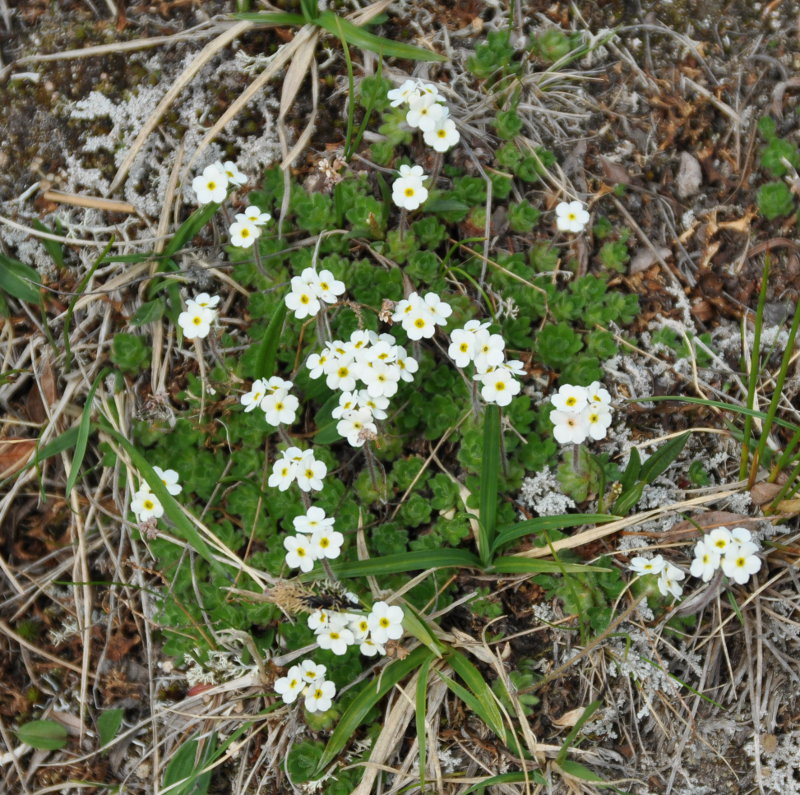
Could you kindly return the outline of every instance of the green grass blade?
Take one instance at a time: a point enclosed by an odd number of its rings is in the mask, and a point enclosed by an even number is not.
[[[42,305],[42,297],[39,288],[40,284],[38,273],[32,268],[25,264],[0,253],[0,290],[20,300],[36,305]]]
[[[345,161],[349,161],[352,155],[352,149],[355,107],[355,87],[353,66],[348,45],[341,26],[342,20],[339,16],[334,14],[333,19],[336,34],[339,39],[342,46],[348,78],[348,95],[349,99],[347,109],[347,115],[344,154]]]
[[[562,765],[566,758],[568,751],[581,729],[602,704],[601,700],[597,700],[590,703],[584,710],[581,716],[576,722],[565,739],[556,757],[556,763]]]
[[[46,238],[40,238],[39,240],[57,267],[64,268],[64,251],[63,244],[54,240]],[[32,226],[37,230],[51,235],[56,233],[37,219],[33,219]]]
[[[766,256],[757,306],[754,330],[754,337],[748,381],[747,407],[753,410],[760,366],[761,333],[763,325],[763,313],[767,295],[768,277],[770,266],[770,257]],[[747,416],[745,420],[743,442],[741,453],[739,478],[744,479],[746,475],[753,417]],[[743,325],[743,340],[746,326]],[[743,316],[742,323],[746,322]]]
[[[566,773],[570,776],[581,780],[591,782],[598,786],[613,786],[607,782],[584,765],[580,763],[570,760],[566,760],[558,766]]]
[[[290,13],[278,12],[241,12],[233,14],[233,18],[255,22],[262,25],[269,26],[300,26],[305,25],[306,21],[303,15]]]
[[[92,405],[97,388],[108,372],[108,368],[104,368],[95,379],[91,386],[85,402],[78,430],[72,462],[65,489],[65,497],[69,497],[70,493],[76,482],[81,468],[87,447],[91,424]]]
[[[478,548],[480,560],[484,566],[489,564],[493,553],[496,523],[500,466],[500,406],[490,404],[486,406],[484,414],[482,463],[481,467],[479,501],[479,525]]]
[[[580,564],[566,563],[536,558],[530,558],[518,556],[505,556],[494,560],[489,570],[495,572],[503,574],[513,574],[530,573],[534,574],[545,573],[580,574],[592,572],[609,572],[609,568]]]
[[[340,718],[328,741],[313,777],[318,777],[350,741],[369,712],[394,686],[427,660],[433,659],[430,651],[423,647],[419,647],[403,660],[394,661],[385,667],[380,674],[365,683]]]
[[[427,711],[428,677],[433,658],[428,658],[420,666],[416,692],[415,724],[416,728],[419,752],[419,768],[420,786],[424,792],[425,780],[425,774],[427,763],[427,740],[426,723]]]
[[[403,627],[406,633],[413,636],[425,646],[438,658],[442,657],[442,651],[444,647],[436,638],[429,628],[426,622],[410,605],[406,604],[403,608],[404,612]]]
[[[388,555],[355,562],[332,563],[333,571],[341,578],[368,576],[381,576],[399,573],[451,567],[477,569],[481,568],[480,562],[476,556],[467,550],[443,548],[445,549],[418,550]]]
[[[506,525],[499,529],[492,549],[493,554],[502,547],[518,539],[529,535],[542,533],[553,530],[559,530],[584,525],[604,523],[620,519],[620,516],[605,514],[563,514],[535,518],[530,520],[526,520],[513,525]]]
[[[173,523],[176,534],[184,539],[212,568],[217,573],[227,577],[227,572],[220,562],[215,559],[210,548],[190,521],[184,514],[174,497],[169,494],[163,483],[145,457],[124,436],[114,429],[105,421],[101,419],[100,424],[104,432],[113,438],[126,452],[137,471],[145,480],[162,505],[166,516]]]
[[[255,367],[256,378],[268,379],[274,374],[277,351],[287,310],[286,303],[282,302],[272,317],[269,323],[259,346]]]
[[[527,780],[532,780],[543,788],[547,783],[543,776],[537,771],[533,771],[528,774],[528,779],[523,772],[512,772],[500,774],[488,777],[481,782],[473,785],[468,789],[463,791],[462,795],[470,795],[473,793],[485,793],[486,788],[497,784],[516,783],[523,783]]]
[[[316,19],[315,23],[332,34],[342,37],[351,45],[374,52],[382,57],[393,57],[409,60],[443,62],[447,59],[443,56],[415,46],[391,40],[371,33],[330,11],[325,11]]]

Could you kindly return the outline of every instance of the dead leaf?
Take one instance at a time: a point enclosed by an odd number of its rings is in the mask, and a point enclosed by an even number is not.
[[[555,718],[552,723],[562,728],[573,727],[581,717],[586,709],[584,708],[576,708],[565,713],[559,718]]]
[[[0,442],[0,480],[15,473],[24,467],[28,462],[31,455],[36,447],[36,441],[27,439],[13,439]]]
[[[631,275],[645,271],[658,261],[659,263],[659,257],[664,260],[671,256],[671,251],[669,248],[656,246],[654,250],[648,247],[643,247],[638,250],[632,259],[629,268],[629,274]]]
[[[692,155],[687,152],[681,152],[679,167],[676,177],[676,184],[678,197],[682,199],[686,199],[698,192],[702,184],[702,169],[700,163]]]
[[[674,540],[676,537],[695,537],[720,527],[728,527],[752,525],[760,521],[756,518],[752,518],[736,513],[724,511],[710,511],[705,513],[695,515],[689,520],[678,522],[669,531],[670,540]]]
[[[621,184],[628,185],[633,184],[633,179],[625,167],[602,156],[598,157],[603,173],[604,180],[611,185]]]
[[[782,486],[776,483],[770,483],[762,481],[754,484],[750,491],[750,495],[753,503],[760,506],[772,501],[776,497]]]

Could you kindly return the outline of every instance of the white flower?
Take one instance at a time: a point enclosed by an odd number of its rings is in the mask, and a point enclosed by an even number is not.
[[[360,390],[354,395],[359,408],[367,409],[371,412],[373,419],[383,420],[388,416],[386,410],[389,405],[389,399],[385,396],[370,396],[368,390]]]
[[[391,107],[398,107],[403,104],[408,102],[410,96],[417,92],[417,88],[418,84],[416,80],[412,79],[408,79],[399,87],[388,91],[387,97],[390,101]]]
[[[290,425],[294,423],[296,419],[296,413],[299,406],[299,402],[297,397],[288,393],[282,388],[264,396],[260,406],[265,414],[265,419],[267,423],[275,427],[283,423]]]
[[[420,166],[409,167],[404,165],[400,167],[400,177],[395,180],[392,185],[392,199],[396,206],[409,210],[415,210],[428,199],[428,189],[422,184],[426,176]]]
[[[720,555],[725,554],[727,550],[734,541],[730,531],[724,527],[720,527],[714,529],[704,537],[706,544],[717,550]]]
[[[354,614],[350,616],[350,620],[347,626],[350,629],[354,636],[355,642],[362,642],[368,637],[370,630],[367,616],[362,616]]]
[[[309,615],[307,619],[307,624],[310,629],[316,633],[325,629],[331,624],[331,614],[321,610],[316,610]]]
[[[287,490],[296,477],[299,460],[302,459],[302,451],[295,447],[291,447],[282,453],[281,457],[276,460],[273,466],[273,470],[268,480],[269,487],[276,487],[281,491]],[[297,459],[294,457],[298,455]]]
[[[236,220],[241,222],[246,221],[256,226],[261,226],[266,224],[272,217],[270,213],[266,212],[262,212],[260,208],[256,206],[248,206],[244,212],[236,215]]]
[[[610,407],[611,399],[610,393],[605,389],[599,381],[594,381],[586,389],[587,397],[590,403],[595,403],[604,406]]]
[[[286,564],[291,568],[299,568],[304,572],[309,572],[314,568],[315,557],[307,536],[301,535],[285,537],[283,543],[284,547],[287,551],[285,558]]]
[[[293,311],[297,319],[302,319],[308,316],[314,316],[321,310],[321,304],[312,286],[298,276],[291,279],[291,292],[284,298],[287,308]]]
[[[246,219],[244,220],[238,220],[231,224],[229,231],[232,245],[237,247],[246,248],[252,246],[261,233],[260,228],[250,221]]]
[[[481,395],[486,402],[504,406],[509,405],[514,395],[519,394],[522,385],[513,376],[510,371],[503,368],[498,368],[492,371],[474,376],[482,382]]]
[[[432,128],[424,132],[423,137],[425,143],[437,152],[445,152],[457,144],[460,139],[460,135],[453,120],[446,117],[441,117]]]
[[[155,465],[153,468],[156,474],[161,480],[167,491],[171,495],[178,495],[182,490],[182,486],[178,483],[179,475],[175,470],[169,469],[166,471]]]
[[[694,557],[690,569],[690,574],[694,577],[701,578],[703,582],[709,582],[720,565],[721,558],[720,553],[717,548],[707,541],[708,536],[705,537],[696,543],[694,550]]]
[[[377,643],[383,644],[390,640],[395,640],[402,637],[403,631],[402,623],[404,615],[402,608],[395,605],[390,606],[386,602],[380,601],[375,603],[368,617],[368,621],[372,639]]]
[[[336,531],[320,530],[311,535],[310,543],[313,553],[317,559],[334,559],[338,558],[341,552],[341,547],[344,541],[344,535]]]
[[[498,365],[498,367],[506,370],[516,376],[520,377],[525,375],[526,371],[524,363],[520,360],[507,360]]]
[[[387,399],[391,397],[397,392],[402,371],[398,365],[384,363],[380,361],[375,361],[367,363],[359,370],[360,376],[366,385],[368,396],[376,399],[383,398]]]
[[[311,450],[308,450],[303,453],[302,458],[297,465],[296,473],[296,477],[298,485],[302,491],[307,492],[311,490],[321,490],[323,486],[323,479],[327,473],[327,467],[324,462],[316,460]]]
[[[321,508],[314,506],[308,508],[306,515],[297,516],[293,520],[295,532],[312,534],[319,531],[324,532],[329,532],[333,530],[335,521],[334,517],[327,517],[325,511]]]
[[[410,127],[420,129],[423,133],[433,129],[443,120],[447,118],[449,114],[449,110],[446,106],[434,102],[432,95],[428,94],[423,94],[416,98],[412,98],[409,103],[409,110],[406,116],[406,122]]]
[[[605,438],[607,434],[607,430],[611,423],[612,418],[609,408],[597,404],[588,405],[580,414],[587,432],[590,437],[595,440],[599,440]]]
[[[259,406],[267,391],[267,381],[264,379],[258,379],[254,381],[250,391],[241,396],[240,401],[245,408],[245,413],[252,411]]]
[[[319,378],[324,372],[326,363],[329,361],[330,353],[327,349],[319,354],[311,354],[306,363],[306,367],[310,370],[309,374],[312,379]]]
[[[349,646],[354,644],[355,640],[353,634],[348,628],[337,625],[330,625],[316,635],[316,639],[321,649],[327,649],[332,651],[335,655],[340,656],[345,654]]]
[[[732,540],[740,544],[752,541],[752,536],[749,530],[743,527],[735,527],[730,532]]]
[[[402,346],[396,346],[395,350],[397,355],[396,364],[399,369],[401,380],[408,382],[414,382],[413,374],[417,372],[419,368],[418,362],[412,357],[408,355]]]
[[[329,270],[325,269],[314,275],[310,283],[319,298],[326,302],[331,304],[336,303],[338,297],[344,293],[346,288],[343,282],[334,278],[333,273]]]
[[[417,81],[416,91],[418,96],[430,96],[434,102],[444,103],[445,99],[434,84]],[[412,99],[414,98],[412,94]]]
[[[455,329],[451,335],[451,343],[448,349],[448,355],[454,362],[457,367],[462,368],[467,367],[471,362],[475,354],[476,342],[476,337],[475,333],[462,329]]]
[[[331,681],[325,680],[316,682],[305,691],[305,699],[304,703],[305,707],[308,712],[325,712],[331,708],[336,691],[335,684]]]
[[[187,302],[187,307],[199,307],[208,308],[212,310],[215,310],[220,300],[220,297],[216,295],[211,295],[207,293],[200,293],[193,299],[189,299]]]
[[[633,557],[629,563],[629,568],[638,575],[653,574],[660,574],[667,563],[660,554],[651,559],[641,556]]]
[[[505,358],[505,342],[502,336],[498,334],[490,334],[487,329],[483,328],[476,332],[475,352],[473,359],[477,372],[482,373],[501,365]]]
[[[201,175],[195,177],[192,183],[192,187],[197,197],[198,204],[203,205],[212,202],[221,203],[227,197],[228,178],[223,169],[217,164],[213,164],[206,167]]]
[[[669,593],[675,598],[679,598],[683,592],[683,587],[678,583],[686,577],[685,572],[678,568],[672,564],[667,562],[659,577],[657,582],[660,593],[666,597]]]
[[[569,385],[565,384],[560,387],[558,393],[554,394],[550,396],[550,401],[553,406],[560,411],[564,412],[579,413],[587,406],[589,396],[585,387]]]
[[[550,412],[549,417],[554,426],[554,438],[561,444],[566,444],[570,443],[579,444],[586,440],[587,430],[582,415],[569,412],[565,412],[555,409]]]
[[[441,299],[436,293],[428,292],[424,297],[425,304],[432,315],[437,325],[443,326],[447,324],[447,320],[453,312],[452,307]]]
[[[446,318],[452,313],[452,308],[444,302],[434,293],[429,293],[423,298],[414,292],[409,295],[408,299],[401,300],[396,306],[392,318],[395,322],[400,322],[411,340],[418,340],[424,338],[431,338],[434,334],[436,325],[446,325]]]
[[[362,640],[359,647],[360,653],[369,657],[379,655],[385,655],[386,651],[385,646],[376,642],[373,638],[367,638]]]
[[[337,389],[348,392],[354,391],[356,387],[356,373],[353,367],[354,363],[351,356],[345,359],[331,360],[327,369],[326,382],[327,386],[331,389]]]
[[[369,409],[362,408],[345,412],[336,427],[337,432],[342,436],[346,438],[349,444],[354,447],[359,447],[363,446],[366,440],[366,434],[377,434],[377,427],[373,421],[372,414]]]
[[[324,664],[317,664],[312,660],[305,660],[299,665],[300,671],[300,676],[306,684],[310,684],[324,680],[327,669]]]
[[[152,518],[159,518],[163,515],[164,511],[163,507],[158,498],[150,492],[149,487],[143,487],[133,495],[131,506],[131,510],[136,516],[140,523]]]
[[[214,163],[224,173],[231,184],[237,187],[243,185],[247,182],[247,177],[241,172],[233,161],[226,161],[224,164]]]
[[[178,323],[186,339],[203,338],[207,337],[210,332],[211,324],[214,320],[216,316],[216,312],[209,308],[190,304],[186,311],[179,314],[178,319]]]
[[[303,679],[301,666],[295,665],[289,669],[286,676],[280,678],[275,681],[274,686],[275,691],[282,697],[284,703],[289,704],[293,703],[301,693],[307,684]]]
[[[556,223],[558,231],[566,231],[576,233],[582,232],[590,219],[590,215],[584,208],[580,201],[568,202],[560,202],[556,207]]]
[[[748,541],[743,542],[733,542],[726,551],[721,562],[722,569],[725,575],[732,579],[738,584],[744,584],[749,580],[750,576],[760,570],[762,563],[761,559],[757,556],[758,547],[755,543]]]

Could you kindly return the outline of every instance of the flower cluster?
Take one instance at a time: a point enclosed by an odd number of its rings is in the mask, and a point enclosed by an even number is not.
[[[706,534],[695,544],[694,555],[689,574],[708,583],[720,567],[724,574],[738,584],[745,584],[753,574],[761,569],[761,559],[757,556],[758,546],[752,540],[751,534],[746,528],[738,527],[731,529],[719,527]],[[670,594],[676,598],[682,596],[683,588],[678,582],[686,578],[685,572],[667,561],[659,554],[652,558],[634,557],[629,564],[629,568],[638,575],[653,574],[659,576],[658,587],[663,596]]]
[[[481,395],[486,402],[504,406],[509,404],[514,396],[520,392],[522,384],[514,377],[524,375],[524,366],[520,360],[505,360],[505,342],[501,335],[488,332],[489,323],[470,319],[463,328],[454,330],[451,335],[451,343],[448,349],[448,354],[458,367],[464,368],[471,364],[475,369],[474,379],[481,383]]]
[[[331,681],[324,679],[327,669],[325,665],[315,663],[311,660],[305,660],[301,663],[290,667],[286,676],[277,679],[274,684],[275,691],[280,695],[286,704],[293,704],[300,694],[304,696],[304,706],[308,712],[324,712],[330,709],[336,692],[335,684]]]
[[[416,210],[428,197],[428,190],[423,184],[427,177],[424,173],[422,167],[418,165],[411,166],[405,165],[400,165],[399,170],[400,177],[392,183],[392,199],[395,205],[407,210]]]
[[[563,201],[556,206],[556,225],[558,230],[576,233],[582,232],[591,217],[580,201],[573,201],[568,203]]]
[[[336,280],[330,270],[323,270],[319,273],[312,267],[307,267],[302,271],[301,275],[291,278],[291,292],[284,298],[287,308],[294,312],[296,319],[316,316],[322,307],[321,302],[332,304],[337,301],[337,297],[343,294],[346,288],[343,282]]]
[[[413,79],[408,79],[398,88],[390,90],[387,95],[392,107],[407,106],[406,122],[410,127],[422,130],[425,143],[437,152],[446,152],[460,141],[460,135],[453,120],[449,118],[449,109],[444,102],[444,98],[434,85]]]
[[[370,330],[356,330],[351,335],[349,341],[335,340],[327,343],[321,353],[310,355],[306,363],[312,379],[317,379],[324,375],[328,388],[341,390],[339,406],[332,412],[334,419],[338,419],[337,432],[346,438],[352,446],[358,447],[377,434],[376,419],[385,419],[389,400],[397,391],[400,381],[413,382],[413,375],[418,369],[418,362],[388,334],[378,334]]]
[[[400,322],[410,340],[416,340],[433,337],[436,325],[445,326],[448,318],[452,313],[452,308],[435,293],[429,292],[423,297],[414,292],[396,304],[392,317],[393,322]]]
[[[229,186],[238,187],[245,184],[247,180],[246,176],[242,173],[232,161],[221,162],[217,161],[204,169],[201,175],[196,176],[192,182],[192,188],[197,198],[198,204],[203,205],[213,202],[220,203],[225,200]]]
[[[746,528],[738,527],[731,529],[719,527],[704,535],[702,540],[698,541],[694,550],[695,556],[690,569],[690,573],[706,582],[710,581],[716,571],[721,568],[724,574],[738,584],[745,584],[753,574],[761,569],[761,559],[757,556],[758,546],[752,540],[752,536]]]
[[[280,457],[274,463],[272,473],[269,477],[268,482],[269,487],[276,487],[281,491],[286,491],[295,480],[302,491],[321,490],[323,486],[323,479],[327,473],[327,467],[324,462],[316,460],[312,450],[302,450],[296,447],[292,446],[282,452]]]
[[[258,206],[248,206],[244,212],[236,214],[234,223],[230,225],[229,232],[232,245],[243,248],[249,248],[262,233],[262,227],[273,217],[267,212],[263,212]]]
[[[550,397],[550,401],[554,407],[549,416],[554,426],[554,436],[557,442],[564,444],[570,443],[581,444],[588,436],[595,440],[604,439],[612,420],[611,397],[607,390],[603,388],[600,382],[594,382],[587,387],[568,385],[561,386],[558,392]]]
[[[202,293],[187,301],[187,309],[178,315],[178,323],[186,339],[203,338],[207,337],[210,331],[211,325],[217,317],[217,306],[220,300],[218,296]]]
[[[240,401],[245,408],[246,413],[252,411],[257,407],[264,411],[266,423],[276,427],[282,424],[292,425],[295,421],[299,403],[298,398],[290,394],[293,383],[276,376],[267,379],[257,379],[253,384],[250,391],[240,397]]]
[[[335,521],[333,517],[327,517],[323,509],[316,507],[310,507],[305,515],[294,517],[293,524],[297,535],[284,538],[284,547],[287,551],[285,559],[288,566],[292,568],[298,568],[305,573],[312,571],[315,561],[322,559],[336,559],[340,554],[344,536],[333,529]]]
[[[372,610],[366,615],[333,611],[317,610],[308,616],[308,625],[315,633],[317,642],[322,649],[328,649],[337,655],[344,655],[350,646],[359,645],[360,652],[366,656],[386,655],[385,644],[390,640],[396,640],[402,637],[404,612],[401,607],[380,601],[373,604]]]
[[[131,510],[135,515],[138,522],[144,522],[150,519],[160,518],[164,512],[163,506],[157,496],[153,493],[145,480],[140,485],[139,489],[132,497]],[[161,479],[169,495],[177,495],[182,491],[182,487],[179,483],[179,474],[173,469],[163,470],[157,466],[152,467],[156,474]]]

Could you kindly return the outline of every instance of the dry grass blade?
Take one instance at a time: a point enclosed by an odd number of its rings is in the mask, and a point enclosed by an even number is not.
[[[116,191],[125,179],[135,159],[147,138],[159,123],[164,114],[184,88],[205,65],[221,50],[253,26],[251,22],[239,22],[210,42],[199,52],[191,64],[176,80],[167,92],[142,128],[132,144],[109,187],[109,193]]]

